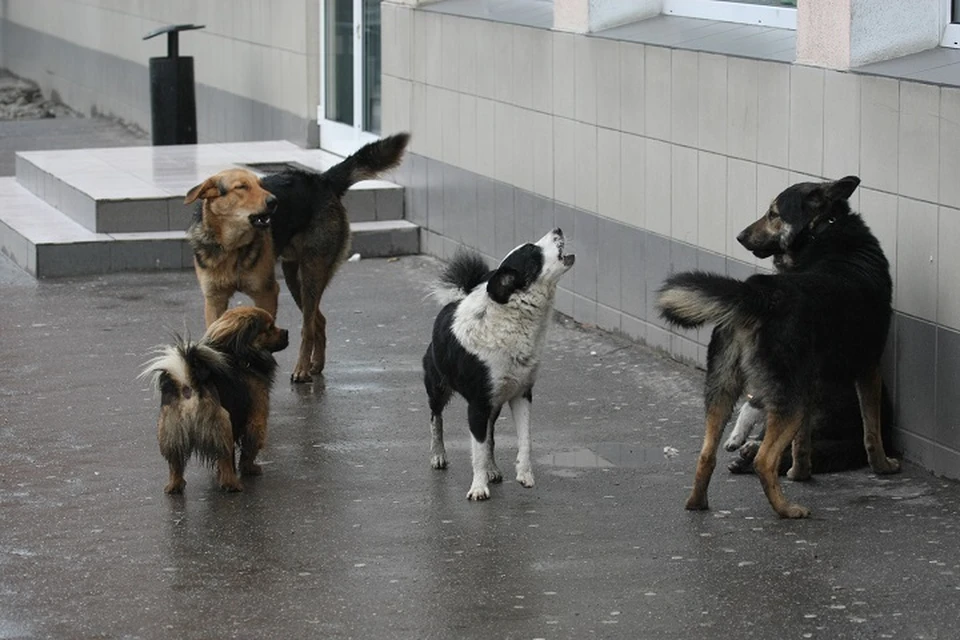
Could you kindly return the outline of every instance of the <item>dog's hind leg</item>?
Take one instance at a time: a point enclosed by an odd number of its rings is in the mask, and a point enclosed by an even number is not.
[[[733,338],[732,331],[722,327],[717,327],[712,335],[708,350],[708,368],[705,389],[706,418],[705,423],[705,435],[698,461],[693,489],[686,503],[686,508],[690,510],[705,510],[709,508],[707,493],[710,480],[716,465],[716,456],[723,430],[732,413],[734,405],[743,390],[743,377],[739,362],[739,349]]]
[[[812,476],[812,432],[811,417],[809,413],[793,439],[791,453],[792,463],[786,474],[791,481],[808,481]]]
[[[301,261],[299,270],[300,294],[300,306],[302,313],[301,343],[297,362],[291,377],[292,382],[308,382],[312,380],[312,374],[322,373],[325,364],[326,340],[326,320],[319,308],[321,297],[333,274],[333,269],[316,258]]]
[[[517,431],[518,445],[518,453],[516,463],[516,474],[517,482],[523,486],[529,488],[534,486],[534,476],[531,461],[530,418],[532,398],[532,389],[527,389],[523,395],[510,400],[510,408]]]
[[[164,489],[165,494],[182,494],[186,483],[184,476],[186,461],[184,458],[177,456],[172,456],[168,458],[169,474],[169,479],[167,484]]]
[[[430,447],[431,465],[434,469],[446,469],[447,463],[443,435],[443,418],[442,413],[451,398],[452,391],[443,381],[432,360],[432,343],[423,357],[424,381],[431,413],[430,421],[431,433],[431,443]]]
[[[901,469],[900,462],[896,459],[887,457],[884,448],[881,432],[882,379],[879,363],[864,374],[858,377],[856,381],[856,386],[863,423],[863,437],[864,445],[871,468],[875,473],[884,474],[898,473]]]
[[[472,436],[471,445],[473,476],[471,486],[467,494],[468,500],[487,500],[490,496],[488,483],[492,480],[490,472],[493,461],[491,457],[492,450],[493,422],[497,419],[488,406],[471,403],[468,407],[468,417],[470,429]]]
[[[783,518],[804,518],[810,515],[809,509],[800,505],[791,503],[785,497],[779,482],[779,468],[781,457],[786,447],[797,435],[803,420],[803,411],[796,410],[790,415],[784,415],[772,410],[768,415],[768,421],[763,441],[754,461],[754,467],[763,487],[765,493],[773,509]]]

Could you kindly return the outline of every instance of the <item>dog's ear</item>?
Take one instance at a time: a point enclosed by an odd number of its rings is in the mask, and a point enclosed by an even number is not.
[[[843,200],[848,200],[860,183],[860,179],[856,176],[851,175],[842,178],[826,185],[825,192],[827,199],[832,202]]]
[[[500,304],[506,304],[511,294],[517,289],[519,280],[519,273],[514,269],[507,267],[501,267],[494,272],[487,284],[487,292],[491,299]]]
[[[220,186],[218,180],[214,177],[210,177],[202,183],[192,188],[185,196],[184,204],[190,204],[199,199],[205,200],[223,195],[223,191]]]

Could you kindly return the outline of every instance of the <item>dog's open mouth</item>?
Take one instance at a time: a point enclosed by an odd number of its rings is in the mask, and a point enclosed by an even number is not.
[[[566,255],[561,255],[561,261],[565,267],[570,267],[574,265],[575,261],[575,254],[570,254]]]
[[[252,226],[259,229],[264,229],[269,227],[271,219],[269,213],[263,213],[259,214],[255,214],[248,217]]]

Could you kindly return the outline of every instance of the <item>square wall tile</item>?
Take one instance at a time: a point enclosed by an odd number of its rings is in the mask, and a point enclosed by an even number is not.
[[[616,333],[621,332],[621,319],[622,315],[619,310],[597,303],[597,327],[605,331]]]
[[[672,145],[672,172],[671,221],[670,234],[672,238],[695,245],[698,241],[697,227],[698,219],[698,150],[676,145]]]
[[[726,249],[726,242],[727,174],[727,157],[700,150],[698,166],[698,243],[700,247],[719,253],[724,253]]]
[[[443,235],[450,239],[461,242],[463,238],[463,226],[466,215],[463,205],[464,197],[462,190],[461,174],[465,173],[460,169],[448,164],[443,164],[443,194],[442,201],[444,221]]]
[[[493,34],[493,41],[494,49],[491,56],[496,70],[496,91],[494,95],[498,101],[512,104],[516,103],[513,93],[513,66],[514,62],[513,49],[513,35],[514,25],[506,23],[494,23]],[[478,51],[485,51],[483,45],[478,45]]]
[[[576,65],[577,61],[576,48],[577,39],[581,37],[573,34],[561,32],[553,32],[553,71],[552,76],[553,114],[564,118],[573,119],[576,115]]]
[[[439,89],[441,104],[441,118],[440,122],[442,155],[440,157],[444,162],[454,165],[460,165],[460,130],[461,124],[459,110],[460,102],[458,93],[454,91],[445,89]]]
[[[644,58],[644,132],[647,137],[659,140],[669,140],[671,136],[671,94],[672,76],[671,49],[659,47],[646,47]]]
[[[597,247],[598,253],[597,302],[615,309],[619,309],[621,301],[621,271],[620,258],[622,241],[621,237],[624,232],[623,226],[616,222],[601,217],[598,222],[598,240]]]
[[[554,194],[555,199],[565,204],[574,205],[576,200],[576,173],[578,169],[578,164],[576,143],[577,123],[569,119],[554,116],[553,121],[554,140],[553,144]]]
[[[499,69],[497,65],[496,58],[490,48],[496,46],[495,40],[498,23],[479,19],[476,23],[476,45],[477,49],[476,62],[477,75],[476,90],[476,96],[495,100],[498,94],[498,84],[505,81],[504,76],[498,76]]]
[[[631,339],[636,341],[647,343],[647,323],[641,320],[629,315],[621,313],[621,333]]]
[[[577,209],[574,218],[574,236],[577,248],[577,260],[573,272],[574,279],[573,286],[574,293],[596,302],[599,246],[598,216]]]
[[[895,422],[899,428],[930,439],[935,436],[936,407],[937,339],[935,326],[900,314],[897,318],[896,342],[897,368],[896,395],[897,418]]]
[[[529,192],[522,189],[517,189],[514,194],[515,226],[515,240],[517,245],[526,242],[534,242],[541,238],[545,232],[540,232],[535,226],[535,204],[536,196]]]
[[[960,209],[960,182],[957,178],[957,167],[960,167],[960,89],[946,86],[941,88],[940,101],[939,178],[939,202],[944,205]]]
[[[937,315],[938,277],[938,209],[936,205],[907,198],[900,197],[898,201],[897,250],[897,287],[895,305],[897,310],[935,322]]]
[[[476,247],[483,253],[490,256],[497,256],[496,231],[496,212],[497,208],[496,193],[496,181],[483,177],[477,177],[477,242]]]
[[[626,223],[639,228],[646,228],[645,204],[646,150],[646,140],[642,137],[622,132],[620,139],[619,181],[620,183],[619,214],[616,218]],[[602,155],[601,159],[600,172],[606,170],[606,165]]]
[[[726,109],[727,117],[727,152],[730,156],[750,160],[757,160],[759,106],[758,101],[758,73],[759,63],[755,60],[731,57],[727,61],[727,105]]]
[[[518,109],[512,105],[499,101],[494,104],[495,130],[495,172],[493,177],[500,181],[508,183],[513,182],[517,165],[520,160],[517,153],[518,142],[517,138],[518,120],[517,115]]]
[[[575,321],[587,327],[595,327],[597,323],[597,304],[595,300],[573,293],[573,317]]]
[[[405,210],[407,219],[421,227],[427,226],[427,160],[418,154],[408,154],[405,162],[410,164],[409,183],[404,185],[404,191],[406,202]]]
[[[822,175],[823,147],[823,121],[824,73],[823,69],[793,64],[790,68],[790,94],[789,167],[793,170],[813,175]]]
[[[494,218],[495,246],[494,255],[501,258],[517,246],[516,235],[514,199],[515,187],[497,181],[495,188],[495,203]]]
[[[666,326],[665,322],[660,318],[658,309],[656,308],[658,292],[664,281],[672,271],[671,264],[671,245],[675,243],[668,238],[652,233],[646,235],[645,244],[644,262],[646,280],[645,311],[642,317],[646,321],[659,327]]]
[[[411,86],[411,130],[412,138],[409,147],[409,151],[424,155],[428,155],[430,151],[427,146],[427,136],[426,85],[419,82],[413,82]],[[431,126],[435,126],[434,122]]]
[[[432,17],[429,12],[413,11],[413,36],[411,39],[412,48],[411,59],[411,79],[418,83],[426,83],[426,75],[427,45],[428,41],[426,32],[428,17]]]
[[[622,131],[634,134],[644,134],[644,104],[645,100],[644,83],[644,69],[645,49],[643,44],[620,41],[619,45],[620,55],[620,114]]]
[[[435,233],[444,234],[443,180],[443,163],[427,158],[427,211],[428,215],[426,227]]]
[[[788,167],[788,156],[790,124],[790,70],[792,66],[787,64],[761,61],[758,65],[758,104],[763,106],[758,111],[757,161],[762,163],[784,168]]]
[[[729,118],[727,113],[728,101],[727,95],[728,81],[728,56],[699,53],[699,149],[721,154],[727,153],[727,138]]]
[[[597,56],[598,40],[592,37],[578,36],[575,42],[575,119],[583,123],[596,124],[597,118],[597,91],[598,87],[597,68]]]
[[[533,128],[534,116],[540,116],[549,117],[521,107],[512,108],[514,120],[514,126],[515,135],[513,139],[513,156],[511,177],[509,181],[519,188],[532,192],[534,191],[534,166],[537,157],[534,153],[532,132]]]
[[[939,150],[940,90],[939,86],[902,81],[900,85],[899,157],[899,193],[905,196],[935,202],[939,195]],[[955,175],[951,180],[956,181]]]
[[[861,113],[860,76],[856,74],[832,71],[826,71],[824,76],[823,119],[823,176],[834,180],[847,175],[859,175],[860,165],[860,117]]]
[[[470,24],[467,20],[451,15],[441,15],[441,35],[442,47],[440,51],[441,63],[441,87],[455,91],[459,90],[461,72],[459,62],[459,56],[461,47],[460,40],[461,36],[460,29],[461,23]]]
[[[443,97],[444,89],[427,84],[425,92],[425,100],[424,104],[425,112],[425,129],[421,134],[424,140],[423,154],[429,157],[437,159],[442,158],[443,154],[442,134],[443,110],[444,102]]]
[[[898,187],[898,162],[893,161],[899,157],[898,150],[899,112],[900,106],[899,81],[889,78],[874,76],[862,76],[860,80],[861,84],[861,119],[860,176],[865,186],[889,192],[896,192]]]
[[[698,145],[699,118],[698,113],[700,91],[699,68],[699,56],[697,52],[677,49],[672,52],[671,68],[671,142],[694,147]]]
[[[596,37],[595,42],[597,98],[597,125],[616,130],[621,130],[621,94],[620,45],[619,41]]]
[[[725,255],[752,264],[756,261],[752,254],[741,246],[736,237],[741,231],[762,215],[757,200],[757,165],[752,162],[729,157],[727,164],[727,177],[726,228],[724,236],[725,244]]]
[[[944,207],[939,207],[939,230],[938,234],[939,246],[937,323],[960,331],[960,254],[956,249],[957,242],[960,237],[960,210]]]
[[[621,132],[613,130],[597,127],[597,210],[600,215],[617,220],[621,220]]]
[[[645,142],[646,167],[644,180],[646,187],[644,195],[646,228],[669,238],[671,230],[671,202],[672,192],[671,183],[672,171],[671,144],[647,138]]]
[[[477,173],[490,178],[494,178],[496,174],[496,101],[478,97],[476,103],[476,133],[475,138],[476,144],[475,153],[475,169]]]
[[[940,327],[936,331],[936,407],[934,437],[936,442],[955,449],[960,449],[960,385],[956,384],[960,377],[960,333]]]
[[[542,236],[552,229],[556,228],[554,210],[554,203],[552,199],[537,197],[534,201],[534,223],[535,235]]]
[[[531,28],[518,25],[512,25],[512,51],[513,59],[510,80],[512,84],[511,94],[514,102],[517,106],[528,109],[532,107],[533,94],[532,90],[534,69],[532,52],[533,40],[532,34],[541,30]]]
[[[478,64],[486,62],[478,54],[478,43],[477,36],[481,21],[461,18],[458,22],[458,29],[457,48],[458,72],[457,85],[451,87],[456,89],[461,93],[476,95],[478,91]]]
[[[619,254],[620,274],[619,272],[620,290],[618,308],[636,318],[646,318],[646,308],[647,271],[645,266],[646,244],[647,232],[640,229],[620,225],[618,228],[620,245]],[[606,297],[610,292],[604,291],[603,295],[605,300],[610,300]],[[601,248],[607,245],[602,244]]]
[[[545,197],[552,198],[554,194],[554,144],[553,117],[548,113],[537,111],[529,111],[529,139],[531,147],[530,155],[520,161],[530,165],[532,173],[532,188],[535,193]]]
[[[897,266],[897,239],[898,199],[896,195],[864,188],[858,190],[860,197],[860,205],[858,210],[865,222],[879,241],[882,249],[890,265],[890,271],[894,286],[894,299],[895,301]]]
[[[577,207],[595,213],[597,209],[597,165],[598,141],[597,126],[577,121],[575,134],[576,154],[575,189],[575,203]]]
[[[458,165],[466,170],[478,173],[480,168],[477,157],[477,97],[461,92],[458,96],[458,116],[459,120],[458,135]]]
[[[553,32],[545,29],[530,29],[527,36],[530,40],[530,52],[532,69],[531,82],[531,90],[532,94],[531,107],[537,111],[546,114],[551,114],[553,107],[553,79],[554,75],[553,66],[553,49],[554,45]]]
[[[566,240],[573,248],[573,252],[579,256],[581,250],[577,240],[576,233],[575,220],[577,212],[573,207],[561,204],[555,204],[554,208],[555,228],[558,228],[565,233]],[[572,279],[565,285],[572,290],[573,286]]]
[[[425,68],[424,81],[429,85],[440,87],[443,81],[442,62],[443,40],[442,35],[444,15],[438,13],[424,12],[425,59],[423,61]]]

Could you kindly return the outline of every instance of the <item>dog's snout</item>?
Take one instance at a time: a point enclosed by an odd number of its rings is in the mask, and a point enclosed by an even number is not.
[[[554,229],[552,233],[558,237],[558,238],[562,239],[564,236],[563,232],[561,228],[558,227]]]
[[[739,233],[736,237],[737,240],[740,244],[745,246],[745,242],[748,236],[748,231],[749,230],[745,229]]]

